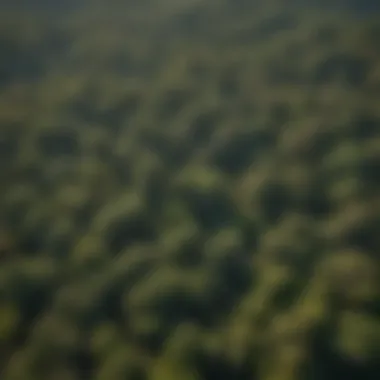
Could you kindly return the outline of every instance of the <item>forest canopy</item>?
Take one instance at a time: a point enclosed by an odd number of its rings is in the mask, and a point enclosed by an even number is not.
[[[234,0],[129,0],[33,1],[1,1],[0,15],[0,377],[5,380],[232,380],[376,379],[380,371],[380,239],[380,18],[378,1]]]

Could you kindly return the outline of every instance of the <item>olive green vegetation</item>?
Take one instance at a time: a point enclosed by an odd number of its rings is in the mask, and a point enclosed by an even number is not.
[[[276,380],[376,378],[380,356],[380,44],[380,16],[357,20],[350,13],[289,5],[287,1],[160,1],[96,2],[61,15],[15,10],[0,13],[0,215],[0,369],[3,380],[145,380],[253,379]]]

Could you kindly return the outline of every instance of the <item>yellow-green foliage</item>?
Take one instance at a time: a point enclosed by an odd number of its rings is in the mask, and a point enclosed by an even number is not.
[[[211,380],[216,379],[257,380],[348,379],[377,379],[380,372],[380,239],[380,17],[377,10],[362,18],[342,7],[343,1],[281,0],[127,0],[60,2],[33,1],[34,7],[18,6],[16,1],[0,7],[0,378],[6,380]],[[369,8],[370,0],[350,0],[350,7]]]

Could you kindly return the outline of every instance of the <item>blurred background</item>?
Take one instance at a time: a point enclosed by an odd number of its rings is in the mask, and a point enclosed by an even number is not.
[[[370,0],[0,0],[0,377],[4,380],[370,380],[380,378],[380,1]]]

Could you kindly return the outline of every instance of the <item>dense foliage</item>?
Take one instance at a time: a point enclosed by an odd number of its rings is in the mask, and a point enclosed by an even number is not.
[[[286,380],[378,378],[380,356],[380,18],[377,12],[360,18],[340,8],[342,1],[328,1],[329,8],[305,6],[305,1],[193,0],[85,1],[46,8],[48,1],[35,1],[35,8],[4,6],[0,21],[0,369],[3,380],[202,380]],[[354,7],[366,8],[375,11],[375,1],[350,1]]]

